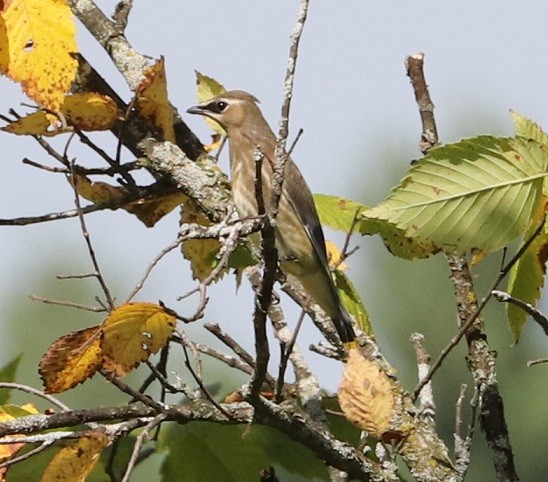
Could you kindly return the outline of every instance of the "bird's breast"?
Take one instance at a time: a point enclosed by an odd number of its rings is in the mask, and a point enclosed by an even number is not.
[[[309,236],[283,190],[278,207],[278,213],[276,219],[276,244],[280,261],[287,260],[290,268],[288,271],[300,270],[303,266],[314,262],[315,258]],[[231,167],[233,200],[240,218],[246,218],[258,215],[258,207],[255,191],[255,163],[251,149],[245,156],[234,150],[231,145]],[[270,209],[271,201],[271,170],[269,165],[263,164],[262,177],[263,196],[266,209]],[[261,238],[254,237],[257,241]]]

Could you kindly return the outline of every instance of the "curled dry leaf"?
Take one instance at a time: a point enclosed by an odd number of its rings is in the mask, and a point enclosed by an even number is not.
[[[102,329],[98,326],[88,328],[70,333],[60,338],[53,343],[42,358],[39,367],[39,373],[42,378],[46,393],[59,393],[70,389],[89,378],[93,376],[102,363],[102,359],[99,334]]]
[[[174,116],[173,109],[168,99],[167,84],[164,59],[162,56],[158,61],[145,72],[145,77],[136,90],[136,105],[142,116],[148,120],[160,130],[164,140],[175,142],[175,134],[173,126],[174,120]]]
[[[349,351],[349,356],[343,374],[343,378],[339,387],[338,394],[339,404],[347,419],[372,435],[381,438],[384,433],[388,431],[395,409],[395,402],[394,387],[389,377],[374,363],[363,356],[358,348]]]

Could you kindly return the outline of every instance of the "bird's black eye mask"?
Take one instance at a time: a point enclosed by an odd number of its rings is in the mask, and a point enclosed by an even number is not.
[[[228,107],[228,103],[224,101],[214,101],[204,106],[204,110],[206,110],[216,114],[219,114],[223,112]]]

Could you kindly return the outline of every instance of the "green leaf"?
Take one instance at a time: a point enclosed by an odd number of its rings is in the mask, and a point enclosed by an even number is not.
[[[548,161],[547,148],[534,140],[519,137],[513,139],[482,136],[431,150],[429,154],[410,169],[408,174],[383,203],[363,213],[365,218],[389,221],[408,236],[430,241],[440,248],[464,252],[473,248],[488,252],[497,250],[525,232],[529,225],[532,216],[539,204]]]
[[[509,274],[508,285],[508,292],[513,297],[530,304],[535,307],[541,295],[541,289],[544,285],[545,268],[545,264],[548,258],[548,233],[545,225],[543,230],[530,245],[511,270]],[[510,326],[516,343],[518,342],[525,322],[528,315],[520,308],[511,303],[506,303],[506,309]]]
[[[22,355],[19,355],[7,364],[0,368],[0,382],[14,382],[15,378],[15,374],[18,366],[21,359]],[[7,389],[0,389],[0,405],[4,405],[10,400],[11,390]]]
[[[407,260],[416,259],[424,259],[440,250],[430,241],[406,236],[405,231],[399,228],[387,221],[379,219],[369,219],[365,210],[360,215],[361,221],[359,227],[361,235],[373,235],[378,234],[382,237],[384,245],[393,255]]]
[[[341,300],[348,313],[357,321],[359,328],[368,335],[372,335],[372,329],[369,317],[359,294],[350,280],[341,270],[334,270],[335,284]]]
[[[290,472],[298,475],[307,481],[316,477],[327,481],[327,474],[324,464],[316,458],[312,452],[273,429],[259,425],[241,426],[228,426],[203,422],[192,422],[183,426],[172,424],[161,433],[160,448],[167,448],[168,452],[162,467],[162,481],[182,480],[191,482],[211,480],[227,482],[236,482],[259,479],[259,470],[278,465]]]
[[[513,111],[510,111],[512,119],[515,125],[516,135],[525,138],[534,140],[548,147],[548,135],[542,130],[540,126],[531,120]]]
[[[542,130],[540,126],[529,119],[520,115],[513,111],[510,112],[516,129],[516,135],[529,139],[533,139],[548,148],[548,135]],[[548,196],[548,178],[545,178],[543,189],[544,196]]]
[[[337,231],[349,232],[356,216],[367,207],[357,202],[334,196],[319,194],[314,194],[314,201],[317,209],[321,224]]]

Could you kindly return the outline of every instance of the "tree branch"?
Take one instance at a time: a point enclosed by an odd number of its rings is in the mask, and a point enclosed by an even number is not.
[[[460,330],[466,337],[469,349],[469,367],[476,383],[483,385],[483,394],[480,415],[480,422],[488,444],[493,452],[493,459],[498,480],[514,481],[519,479],[517,475],[503,408],[503,403],[498,391],[495,356],[489,347],[484,330],[484,324],[479,314],[492,294],[490,292],[479,307],[473,287],[472,276],[465,256],[456,253],[446,255],[450,268],[450,275],[457,301]],[[439,144],[433,110],[433,104],[430,98],[424,75],[424,54],[418,54],[407,58],[408,72],[420,110],[422,125],[421,149],[424,154],[431,148]],[[438,359],[428,374],[419,385],[423,387],[431,379],[431,375],[440,364]],[[416,396],[421,390],[415,390]]]

